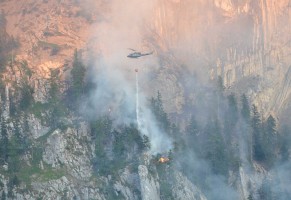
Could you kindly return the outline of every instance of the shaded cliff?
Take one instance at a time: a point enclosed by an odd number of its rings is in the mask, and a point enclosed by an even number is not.
[[[283,193],[282,200],[288,199],[290,192],[284,188],[291,182],[286,179],[290,162],[290,131],[280,125],[289,123],[291,91],[290,72],[290,5],[287,1],[263,0],[218,0],[212,1],[194,0],[161,0],[142,2],[94,1],[86,0],[38,1],[32,0],[21,2],[12,0],[0,2],[2,10],[0,17],[0,56],[5,58],[1,68],[1,128],[0,191],[2,198],[15,199],[141,199],[147,200],[170,199],[201,200],[210,199],[264,199],[266,193],[273,197]],[[140,91],[140,114],[149,126],[150,141],[136,122],[137,114],[136,89]],[[154,50],[154,56],[129,61],[127,48],[137,48],[144,52]],[[169,146],[170,152],[156,152],[151,156],[151,144],[160,147]],[[135,85],[135,68],[140,73],[139,86]],[[160,163],[162,156],[169,158],[169,163]],[[245,102],[239,97],[246,93]],[[248,100],[256,105],[251,109]]]

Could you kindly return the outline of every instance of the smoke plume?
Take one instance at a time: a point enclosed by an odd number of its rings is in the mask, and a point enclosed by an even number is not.
[[[195,114],[199,125],[202,127],[206,126],[206,120],[209,116],[214,115],[222,122],[227,116],[227,102],[221,100],[215,92],[213,85],[209,85],[219,74],[224,76],[223,67],[215,69],[216,61],[220,60],[221,66],[228,62],[230,64],[245,55],[258,52],[263,41],[260,26],[254,27],[254,22],[259,16],[252,17],[248,12],[251,4],[245,1],[246,6],[242,6],[243,3],[224,3],[224,1],[203,1],[199,0],[171,1],[154,0],[142,1],[129,0],[125,1],[103,1],[107,12],[102,13],[102,19],[92,26],[92,35],[88,42],[88,48],[93,50],[90,54],[94,64],[90,78],[96,85],[82,109],[87,115],[94,119],[105,114],[110,114],[115,120],[115,124],[137,124],[141,134],[149,137],[151,144],[150,152],[154,154],[166,152],[172,148],[172,139],[158,127],[156,120],[148,106],[149,93],[145,89],[151,79],[148,75],[162,67],[175,67],[181,64],[186,65],[189,73],[181,72],[177,77],[183,88],[188,105],[184,106],[184,115]],[[238,195],[234,188],[229,186],[225,178],[214,173],[209,167],[209,163],[195,155],[190,149],[185,148],[175,162],[179,165],[183,165],[182,170],[193,183],[198,177],[198,184],[205,186],[208,199],[238,199]],[[235,135],[238,139],[237,145],[239,157],[243,167],[250,164],[247,157],[248,153],[248,127],[242,123],[234,129]],[[130,59],[126,57],[131,51],[127,48],[132,48],[142,52],[154,51],[154,55],[137,59]],[[277,177],[285,183],[289,182],[283,178],[287,171],[287,166],[277,167]],[[136,85],[135,69],[138,69],[138,82]],[[229,70],[225,79],[232,79]],[[186,109],[193,108],[192,103],[197,106],[191,111]],[[136,93],[137,85],[139,89],[138,98]],[[224,133],[220,134],[225,137]],[[251,9],[259,9],[255,7]]]
[[[82,111],[92,118],[107,114],[111,115],[116,125],[121,124],[140,124],[139,129],[142,135],[148,136],[151,146],[150,153],[154,154],[166,152],[172,148],[171,139],[159,128],[153,115],[148,106],[148,97],[143,90],[143,84],[147,84],[148,80],[146,71],[150,68],[158,68],[159,65],[155,56],[142,57],[138,59],[133,59],[127,58],[127,55],[133,52],[128,48],[132,48],[142,52],[151,51],[143,45],[143,23],[150,17],[152,8],[153,10],[154,1],[146,1],[138,2],[131,0],[125,3],[118,1],[111,1],[109,7],[110,12],[107,14],[106,19],[94,25],[93,35],[89,43],[92,42],[95,47],[95,53],[99,55],[96,59],[96,54],[92,55],[94,60],[94,69],[91,69],[90,78],[96,87],[89,96],[88,101],[82,108]],[[136,99],[136,92],[135,68],[139,71],[139,97]],[[140,114],[136,117],[136,108],[140,110]],[[137,123],[137,117],[139,118],[139,123]],[[139,106],[135,106],[138,102]]]

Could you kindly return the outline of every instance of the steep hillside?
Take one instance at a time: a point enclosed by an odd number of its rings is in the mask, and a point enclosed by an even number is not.
[[[291,108],[291,6],[288,0],[152,0],[145,1],[92,0],[1,0],[0,6],[0,199],[85,199],[111,200],[115,199],[138,200],[234,200],[289,200],[291,196],[290,186],[291,136],[290,118]],[[145,56],[133,59],[126,57],[133,51]]]
[[[212,1],[159,1],[153,19],[154,40],[153,44],[157,45],[166,51],[175,51],[174,55],[180,62],[197,71],[201,71],[201,65],[204,65],[204,77],[207,70],[208,77],[213,78],[221,75],[227,88],[240,82],[247,82],[254,77],[259,77],[259,91],[251,87],[241,92],[248,93],[261,109],[270,112],[278,112],[279,105],[286,103],[287,98],[275,100],[277,91],[283,91],[284,83],[284,76],[289,69],[291,60],[289,55],[291,50],[290,25],[290,5],[289,1],[271,1],[266,0],[262,1],[214,1],[214,5]]]
[[[48,68],[60,67],[67,63],[72,56],[75,49],[85,49],[87,40],[90,34],[90,24],[98,17],[96,13],[91,13],[83,7],[81,2],[75,1],[32,1],[2,1],[0,6],[7,22],[6,30],[8,34],[18,39],[20,43],[20,47],[16,53],[16,59],[21,60],[26,60],[33,69],[44,73],[43,76],[47,73]]]
[[[284,86],[284,77],[290,65],[290,25],[290,6],[287,0],[274,1],[270,0],[254,1],[164,1],[153,1],[151,6],[140,5],[144,8],[132,2],[128,2],[127,10],[123,8],[120,15],[115,15],[123,5],[115,3],[113,6],[107,2],[101,0],[96,2],[90,1],[32,1],[27,2],[2,1],[1,6],[7,21],[7,33],[20,41],[21,46],[16,54],[18,60],[27,60],[30,66],[48,74],[47,68],[60,67],[67,64],[73,53],[73,49],[82,49],[86,55],[89,49],[96,54],[106,54],[112,52],[109,47],[110,41],[121,44],[120,40],[126,37],[131,37],[131,41],[127,39],[123,43],[123,50],[132,45],[144,45],[151,49],[155,49],[157,56],[162,57],[165,66],[169,67],[168,63],[176,63],[173,70],[177,72],[183,70],[179,65],[184,65],[193,70],[198,71],[203,79],[214,78],[221,75],[227,88],[243,80],[251,80],[247,77],[260,77],[260,91],[250,88],[242,92],[248,93],[261,109],[267,112],[278,112],[276,108],[285,103],[288,95],[284,94],[285,98],[278,100],[274,91],[281,91]],[[142,31],[132,28],[137,24]],[[110,29],[118,34],[109,33]],[[175,100],[181,102],[181,106],[185,100]],[[116,24],[111,29],[110,24]],[[105,38],[102,32],[107,32]],[[115,50],[119,48],[115,43]],[[179,111],[178,107],[172,111]]]

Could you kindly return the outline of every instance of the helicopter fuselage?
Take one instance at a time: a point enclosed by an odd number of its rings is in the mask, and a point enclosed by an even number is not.
[[[138,58],[144,56],[150,55],[154,52],[148,53],[143,54],[139,52],[135,52],[130,54],[126,57],[131,58]]]

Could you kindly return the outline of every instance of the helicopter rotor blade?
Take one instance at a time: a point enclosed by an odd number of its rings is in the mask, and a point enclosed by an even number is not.
[[[137,51],[131,48],[127,48],[132,51]]]

